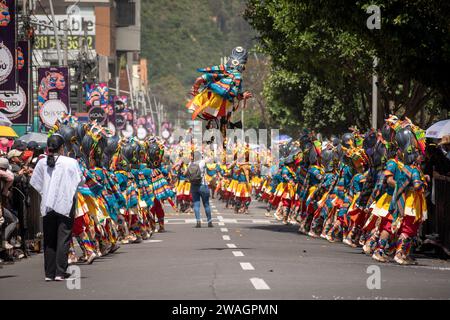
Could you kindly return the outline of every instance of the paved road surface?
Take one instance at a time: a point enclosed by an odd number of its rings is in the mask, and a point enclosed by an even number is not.
[[[66,283],[56,282],[47,283],[43,281],[43,254],[0,268],[0,299],[205,299],[431,299],[450,299],[450,263],[436,259],[418,258],[419,266],[399,266],[393,263],[380,264],[361,253],[361,249],[353,249],[342,244],[332,244],[320,239],[313,239],[297,233],[295,227],[282,225],[264,216],[264,210],[260,203],[253,201],[249,215],[237,215],[224,208],[222,203],[215,201],[213,212],[215,228],[194,229],[194,215],[176,215],[168,209],[167,233],[153,235],[152,240],[139,244],[124,245],[114,254],[98,259],[91,265],[81,265],[81,289],[68,290]],[[368,268],[372,265],[379,266],[381,277],[381,289],[368,290],[367,286]]]

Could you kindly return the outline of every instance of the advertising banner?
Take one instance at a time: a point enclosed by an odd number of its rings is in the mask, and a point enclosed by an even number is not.
[[[86,101],[86,105],[88,109],[92,107],[100,107],[104,109],[107,114],[112,113],[112,107],[110,113],[110,106],[109,89],[107,83],[102,82],[100,83],[84,83],[84,89]]]
[[[16,27],[16,17],[15,13],[16,9],[16,0],[0,0],[0,92],[7,93],[16,93],[18,88],[17,89],[18,81],[17,68],[15,67],[16,61],[17,32]]]
[[[0,111],[7,116],[10,121],[14,124],[26,125],[30,123],[30,102],[31,82],[30,75],[31,49],[28,41],[19,41],[17,48],[17,67],[19,79],[19,84],[17,93],[0,93],[0,101],[4,101],[0,107]]]
[[[123,130],[126,126],[128,110],[128,105],[127,96],[114,96],[113,99],[114,108],[113,109],[114,113],[113,118],[116,129],[121,130]]]
[[[57,27],[61,30],[63,30],[66,23],[70,32],[67,38],[68,42],[68,50],[72,52],[80,50],[80,45],[86,45],[89,50],[95,50],[95,44],[96,26],[95,13],[93,7],[83,7],[81,8],[75,5],[67,8],[66,14],[55,14],[55,19]],[[37,21],[34,49],[43,51],[52,50],[56,51],[56,42],[52,25],[48,25],[48,16],[44,14],[38,14],[33,16]]]
[[[38,107],[41,123],[47,128],[51,128],[59,118],[60,118],[65,114],[70,114],[70,103],[69,105],[70,89],[68,71],[68,67],[44,67],[38,69]]]

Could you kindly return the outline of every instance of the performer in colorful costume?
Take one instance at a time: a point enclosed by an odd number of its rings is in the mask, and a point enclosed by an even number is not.
[[[244,100],[244,108],[245,106],[245,101],[252,96],[251,93],[243,91],[242,80],[242,73],[245,69],[248,55],[247,50],[241,47],[236,47],[233,50],[226,64],[212,67],[197,69],[204,74],[197,78],[192,88],[191,94],[195,97],[185,106],[193,112],[192,117],[193,121],[198,117],[209,121],[208,127],[212,127],[213,121],[216,125],[216,128],[220,128],[223,137],[226,136],[226,130],[230,125],[230,120],[232,112],[236,111],[238,107],[235,103],[235,98],[239,101]],[[200,91],[201,85],[205,87]]]
[[[220,167],[218,163],[213,162],[211,163],[206,163],[205,181],[207,184],[211,192],[212,198],[213,200],[215,197],[215,193],[217,185],[218,177],[220,169]]]
[[[280,212],[277,213],[277,219],[282,219],[283,223],[287,225],[291,206],[295,193],[295,182],[296,178],[295,171],[295,158],[291,155],[285,159],[284,164],[281,170],[281,183],[277,186],[278,191],[279,189],[281,202],[280,207]]]
[[[160,141],[155,138],[148,139],[148,164],[149,170],[147,175],[150,179],[150,184],[154,194],[154,203],[150,210],[157,217],[159,226],[158,232],[165,232],[164,223],[164,216],[165,214],[162,205],[165,201],[169,202],[173,209],[177,209],[172,199],[175,195],[166,178],[168,176],[169,172],[162,167],[162,161],[164,154],[164,147]]]
[[[324,177],[324,169],[321,163],[321,154],[322,150],[320,141],[314,140],[308,140],[306,152],[304,152],[304,158],[308,160],[309,167],[307,173],[306,179],[303,185],[301,212],[300,213],[300,225],[299,232],[304,233],[308,233],[313,216],[318,207],[317,203],[320,199],[318,192],[318,187]]]

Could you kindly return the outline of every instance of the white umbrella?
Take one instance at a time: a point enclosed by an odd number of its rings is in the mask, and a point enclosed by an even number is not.
[[[12,126],[12,122],[8,119],[6,115],[1,112],[0,113],[0,126],[6,126],[10,127]]]
[[[441,139],[442,137],[446,135],[450,135],[450,119],[446,119],[448,120],[443,120],[438,122],[434,124],[426,130],[426,137],[429,138]]]
[[[290,136],[286,135],[279,135],[281,136],[276,136],[272,141],[272,142],[277,143],[283,144],[284,143],[288,143],[293,140],[292,139]]]
[[[46,145],[48,136],[46,135],[48,134],[33,132],[31,132],[24,135],[17,139],[27,143],[33,141],[41,145]]]

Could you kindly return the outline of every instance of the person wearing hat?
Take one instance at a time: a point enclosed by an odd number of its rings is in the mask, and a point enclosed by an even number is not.
[[[27,146],[28,145],[24,142],[20,140],[15,140],[11,147],[11,150],[25,151]]]
[[[44,149],[38,143],[34,141],[32,141],[27,144],[27,151],[28,151],[32,153],[32,157],[30,163],[30,165],[33,169],[37,162],[43,154],[44,153]]]
[[[33,171],[28,165],[31,156],[25,151],[26,147],[26,143],[16,143],[15,145],[17,149],[12,149],[7,156],[11,165],[11,170],[14,174],[14,181],[10,199],[12,209],[19,219],[19,232],[21,241],[17,241],[15,245],[19,246],[19,242],[24,253],[26,257],[27,251],[25,244],[25,237],[27,233],[26,231],[28,226],[28,207],[27,203],[29,203],[29,180]]]
[[[295,159],[293,155],[289,155],[285,160],[283,166],[281,170],[281,181],[283,181],[279,184],[280,198],[280,204],[279,209],[276,213],[276,217],[278,220],[282,220],[284,224],[287,224],[290,213],[291,204],[295,194],[295,184],[296,176]]]
[[[12,170],[14,172],[18,172],[20,169],[21,161],[21,157],[23,152],[18,150],[19,149],[13,149],[7,153],[7,158],[11,164]]]
[[[441,150],[448,160],[450,160],[450,135],[445,135],[447,136],[443,136],[441,140],[438,145],[439,145]]]
[[[77,160],[67,157],[63,155],[64,138],[58,134],[54,134],[48,138],[47,143],[48,152],[46,156],[38,161],[30,181],[31,186],[39,192],[42,198],[40,210],[43,217],[44,247],[45,281],[50,281],[54,280],[59,281],[65,280],[69,276],[66,272],[68,265],[68,257],[74,217],[75,199],[78,187],[84,183],[84,178]]]

